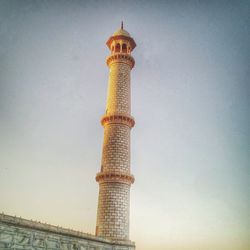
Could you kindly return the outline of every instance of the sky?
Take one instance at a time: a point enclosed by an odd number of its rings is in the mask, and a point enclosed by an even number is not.
[[[108,79],[108,68],[105,61],[110,52],[104,43],[119,27],[122,19],[125,28],[138,44],[133,53],[136,63],[131,73],[132,95],[132,114],[135,118],[136,124],[131,133],[131,170],[136,180],[131,189],[130,222],[130,239],[135,242],[138,250],[246,250],[250,248],[250,123],[250,88],[249,84],[250,66],[250,1],[64,1],[24,1],[0,0],[0,212],[94,234],[95,229],[98,189],[95,177],[100,168],[103,134],[100,118],[104,114]]]

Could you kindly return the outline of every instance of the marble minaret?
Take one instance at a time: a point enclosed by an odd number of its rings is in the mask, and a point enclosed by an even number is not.
[[[117,241],[129,241],[129,218],[130,196],[130,185],[134,182],[134,178],[130,170],[130,130],[135,124],[134,119],[131,115],[131,98],[130,75],[131,70],[134,66],[135,62],[131,54],[136,45],[133,39],[127,31],[123,29],[123,23],[120,29],[113,34],[108,40],[106,44],[110,50],[110,54],[106,61],[109,68],[108,95],[107,93],[106,114],[101,118],[101,123],[104,128],[104,138],[102,154],[101,171],[96,175],[96,180],[99,184],[99,193],[97,217],[96,231],[96,235],[102,237]]]

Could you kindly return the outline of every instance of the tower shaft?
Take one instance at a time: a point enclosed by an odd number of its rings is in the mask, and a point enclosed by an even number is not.
[[[129,217],[130,195],[130,185],[134,182],[134,178],[130,173],[130,131],[134,124],[134,120],[131,114],[131,101],[130,78],[130,72],[134,65],[134,58],[129,54],[135,44],[133,40],[125,30],[121,29],[112,36],[107,43],[111,51],[111,55],[107,59],[107,64],[109,67],[109,75],[108,90],[106,108],[106,114],[102,117],[101,122],[104,128],[104,137],[102,154],[101,171],[97,174],[96,179],[99,183],[99,193],[96,230],[96,235],[114,240],[129,240]]]

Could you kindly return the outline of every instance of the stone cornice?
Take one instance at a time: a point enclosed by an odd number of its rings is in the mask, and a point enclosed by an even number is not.
[[[107,56],[106,62],[109,67],[112,65],[110,64],[117,63],[124,63],[129,65],[131,69],[134,67],[135,63],[134,58],[130,55],[126,53],[116,53],[114,54],[113,54],[108,57]]]
[[[116,182],[123,183],[129,185],[133,184],[135,179],[133,175],[121,173],[109,172],[99,172],[96,176],[96,181],[100,183],[107,182]]]
[[[101,119],[101,124],[104,126],[108,124],[123,124],[129,126],[131,129],[135,124],[135,122],[133,117],[126,114],[120,114],[116,113],[118,114],[112,114],[104,115]]]

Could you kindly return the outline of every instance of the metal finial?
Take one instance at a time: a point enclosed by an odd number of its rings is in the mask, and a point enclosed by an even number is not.
[[[121,29],[123,29],[123,21],[121,21]]]

